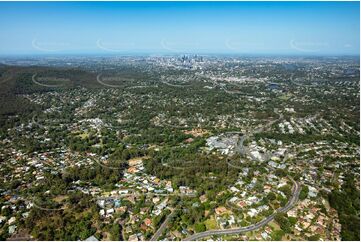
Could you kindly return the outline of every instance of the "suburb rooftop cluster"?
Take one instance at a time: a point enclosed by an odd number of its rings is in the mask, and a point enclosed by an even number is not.
[[[359,240],[360,164],[360,109],[359,102],[360,74],[359,57],[280,57],[269,57],[189,54],[185,55],[86,56],[18,57],[1,58],[0,77],[0,240],[11,240],[206,240]]]

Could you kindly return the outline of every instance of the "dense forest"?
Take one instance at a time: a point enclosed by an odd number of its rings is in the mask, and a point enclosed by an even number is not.
[[[342,186],[341,190],[335,190],[330,193],[329,196],[330,205],[338,211],[339,217],[340,222],[342,226],[341,237],[342,235],[342,240],[351,241],[360,241],[360,191],[356,186],[354,176],[348,175],[345,182]]]

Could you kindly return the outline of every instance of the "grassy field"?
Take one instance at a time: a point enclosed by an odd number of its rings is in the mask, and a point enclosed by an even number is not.
[[[64,195],[60,195],[56,197],[53,199],[53,200],[58,203],[60,203],[69,197]]]
[[[216,220],[215,221],[214,217],[210,217],[212,218],[206,220],[204,223],[206,226],[207,230],[216,229],[218,229],[218,226]]]
[[[280,99],[285,101],[289,100],[292,96],[292,94],[288,93],[283,95],[282,95],[278,97]]]
[[[89,133],[87,132],[82,132],[84,133],[80,133],[78,136],[82,139],[86,139],[85,138],[89,137]]]
[[[268,225],[274,229],[275,230],[280,230],[280,226],[276,223],[277,222],[271,221]]]

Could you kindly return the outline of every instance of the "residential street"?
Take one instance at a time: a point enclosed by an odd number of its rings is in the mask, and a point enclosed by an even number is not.
[[[232,229],[218,230],[212,230],[194,234],[184,239],[186,241],[195,240],[199,240],[202,238],[214,235],[222,235],[233,234],[244,233],[249,231],[256,230],[264,226],[274,219],[274,218],[276,214],[275,212],[274,214],[255,224],[245,227],[236,228]],[[284,207],[279,209],[278,212],[286,212],[292,208],[296,203],[298,200],[301,188],[300,184],[292,179],[293,183],[294,183],[292,191],[293,193],[291,198],[288,202]]]

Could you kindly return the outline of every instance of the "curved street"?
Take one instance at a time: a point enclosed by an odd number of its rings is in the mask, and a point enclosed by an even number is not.
[[[292,196],[285,206],[277,210],[277,212],[257,223],[246,227],[241,227],[232,229],[216,230],[211,230],[199,233],[194,234],[184,239],[184,240],[189,241],[194,240],[198,240],[202,238],[207,237],[214,235],[223,235],[236,234],[243,233],[259,229],[267,224],[274,219],[275,215],[279,212],[286,212],[289,210],[297,203],[301,188],[300,184],[292,179],[293,178],[289,178],[293,181]]]

